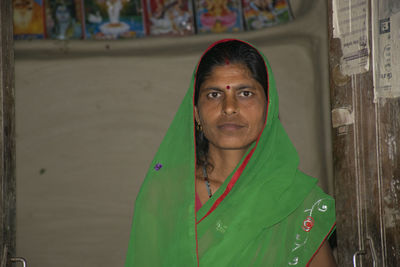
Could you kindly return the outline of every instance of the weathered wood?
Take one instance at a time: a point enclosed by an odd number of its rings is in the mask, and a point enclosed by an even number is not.
[[[348,124],[336,125],[333,129],[333,147],[335,190],[337,215],[338,266],[353,266],[353,255],[358,251],[366,251],[363,255],[357,257],[358,266],[372,266],[375,260],[375,266],[398,266],[400,259],[400,98],[391,98],[379,99],[374,103],[373,72],[372,68],[367,72],[346,77],[340,73],[340,59],[342,55],[341,40],[333,37],[332,0],[329,3],[329,44],[331,103],[332,111],[345,110],[354,115],[354,121]],[[369,36],[369,43],[371,48],[373,35],[370,29]],[[370,66],[374,66],[371,51],[370,60]],[[371,28],[371,23],[377,23],[370,19],[369,23]],[[333,122],[337,122],[339,118],[333,118]]]
[[[15,241],[16,193],[15,164],[15,113],[14,76],[13,32],[12,25],[12,0],[1,0],[0,3],[0,128],[0,157],[1,161],[0,170],[0,253],[1,256],[5,250],[8,257],[15,256],[15,250],[16,246]],[[11,266],[10,262],[0,259],[0,262],[8,262],[5,266]]]
[[[358,228],[357,196],[354,193],[354,189],[357,183],[356,176],[354,171],[356,162],[353,156],[355,152],[354,149],[354,124],[337,127],[332,133],[335,189],[337,226],[338,266],[351,266],[351,257],[355,251],[359,246],[359,240],[360,232]],[[329,41],[330,45],[329,50],[330,81],[331,95],[331,106],[332,110],[339,108],[348,108],[349,112],[353,112],[352,105],[352,93],[350,80],[340,76],[339,68],[341,53],[340,40],[332,38],[332,2],[329,0]],[[331,75],[335,70],[336,76]]]
[[[375,218],[368,226],[368,231],[373,231],[378,220],[382,221],[385,226],[381,230],[381,239],[383,255],[385,259],[386,266],[398,266],[400,262],[400,98],[395,99],[380,99],[377,104],[377,119],[379,148],[378,152],[379,158],[378,164],[379,172],[378,183],[380,191],[376,190],[380,195],[380,211],[379,218]]]

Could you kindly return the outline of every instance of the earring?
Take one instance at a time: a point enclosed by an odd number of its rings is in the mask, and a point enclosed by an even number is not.
[[[201,132],[203,130],[201,124],[200,124],[196,122],[196,129]]]

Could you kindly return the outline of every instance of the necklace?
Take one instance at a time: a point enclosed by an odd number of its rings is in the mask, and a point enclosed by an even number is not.
[[[212,196],[212,191],[211,193],[210,183],[208,179],[208,176],[207,171],[205,166],[203,164],[203,177],[204,177],[207,190],[209,197],[210,199]]]

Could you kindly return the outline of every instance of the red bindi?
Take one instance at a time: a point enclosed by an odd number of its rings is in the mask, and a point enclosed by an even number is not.
[[[228,89],[229,91],[230,87],[229,84],[228,86],[227,84],[226,89]]]
[[[230,64],[230,62],[228,58],[225,58],[225,64],[228,65]]]

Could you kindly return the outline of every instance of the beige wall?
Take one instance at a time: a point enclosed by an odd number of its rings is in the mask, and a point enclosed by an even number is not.
[[[320,183],[327,191],[332,192],[328,78],[327,61],[326,10],[325,1],[294,0],[293,5],[297,20],[289,24],[261,31],[226,35],[209,35],[178,38],[147,38],[138,40],[103,42],[78,41],[66,43],[53,41],[16,42],[17,180],[17,254],[26,258],[32,267],[73,266],[122,266],[128,241],[134,201],[137,192],[152,158],[189,84],[193,68],[202,52],[211,42],[224,37],[242,38],[253,43],[264,52],[269,59],[275,74],[280,97],[281,119],[300,155],[302,170],[320,179]]]

